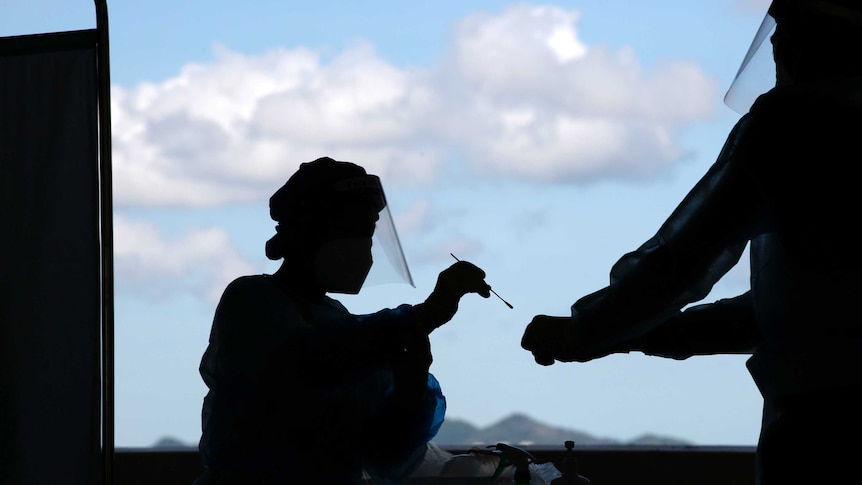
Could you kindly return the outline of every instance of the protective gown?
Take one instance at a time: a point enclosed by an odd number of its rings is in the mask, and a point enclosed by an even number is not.
[[[696,354],[753,353],[746,364],[765,401],[764,427],[776,416],[775,404],[788,396],[816,393],[832,389],[858,389],[862,379],[857,356],[862,355],[862,319],[857,309],[862,296],[862,261],[858,256],[858,223],[862,209],[859,184],[862,171],[862,80],[828,79],[816,83],[776,88],[760,96],[731,132],[717,160],[654,235],[638,249],[623,256],[612,268],[609,286],[578,300],[571,309],[578,342],[571,360],[585,361],[618,351],[641,350],[648,354],[683,359]],[[736,297],[680,309],[707,296],[715,283],[740,260],[746,245],[750,244],[750,291]]]
[[[201,361],[200,372],[209,390],[204,400],[200,449],[204,466],[229,483],[293,483],[297,480],[311,480],[307,483],[357,483],[363,470],[381,484],[404,477],[422,460],[427,443],[438,431],[445,413],[445,399],[435,378],[429,373],[427,379],[428,393],[423,401],[410,409],[393,406],[392,356],[404,346],[402,329],[413,324],[412,306],[405,305],[364,316],[351,315],[338,301],[325,296],[317,302],[287,293],[269,276],[257,275],[238,278],[227,287],[216,310],[209,345]]]

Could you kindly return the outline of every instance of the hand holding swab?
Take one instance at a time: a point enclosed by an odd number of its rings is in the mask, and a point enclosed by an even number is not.
[[[513,309],[513,306],[508,302],[498,295],[489,285],[489,289],[491,293],[492,293],[496,296],[511,309]],[[457,261],[461,261],[460,259],[456,257],[453,253],[449,254]]]

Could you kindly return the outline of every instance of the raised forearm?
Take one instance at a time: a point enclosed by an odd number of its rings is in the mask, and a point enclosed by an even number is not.
[[[639,350],[646,354],[682,360],[694,355],[739,354],[752,353],[760,341],[760,333],[756,323],[755,315],[750,292],[736,297],[724,299],[712,303],[693,306],[668,319],[656,328],[630,344],[630,350]]]

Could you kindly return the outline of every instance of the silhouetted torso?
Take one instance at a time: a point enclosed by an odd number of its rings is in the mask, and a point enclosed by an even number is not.
[[[305,476],[330,483],[352,483],[358,481],[364,468],[376,466],[375,453],[387,454],[373,438],[386,435],[388,420],[386,404],[392,382],[389,355],[395,343],[393,328],[405,318],[412,318],[408,305],[367,316],[353,316],[337,301],[328,297],[310,301],[285,292],[271,277],[260,275],[240,277],[227,287],[216,312],[209,346],[202,359],[200,371],[209,389],[203,408],[203,432],[200,447],[204,465],[229,477],[236,477],[236,483],[254,479],[283,480]],[[429,409],[418,409],[409,424],[419,428],[406,443],[393,436],[383,445],[402,448],[388,471],[396,472],[399,466],[412,467],[424,452],[428,423],[426,419],[436,403]],[[398,461],[412,455],[414,460]]]
[[[759,191],[762,214],[755,234],[751,240],[751,287],[757,321],[763,342],[748,364],[755,380],[767,396],[810,391],[862,383],[854,360],[862,350],[862,320],[856,316],[856,307],[862,299],[862,261],[858,257],[857,221],[862,211],[860,192],[862,153],[859,136],[862,131],[862,81],[825,81],[820,85],[781,88],[763,96],[753,107],[748,121],[752,139],[744,142],[744,152]]]

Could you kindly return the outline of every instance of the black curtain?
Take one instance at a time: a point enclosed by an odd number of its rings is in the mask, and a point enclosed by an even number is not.
[[[0,38],[0,264],[0,483],[17,485],[98,484],[105,483],[104,422],[104,316],[102,211],[100,192],[99,95],[96,29],[69,32]]]

